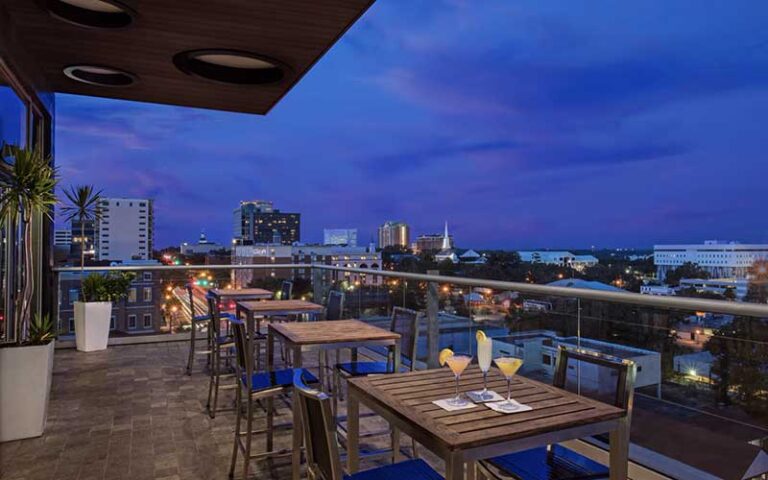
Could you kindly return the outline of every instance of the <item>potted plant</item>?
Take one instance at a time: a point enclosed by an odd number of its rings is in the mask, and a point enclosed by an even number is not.
[[[8,175],[0,177],[0,220],[10,232],[17,231],[21,234],[18,261],[21,268],[14,294],[10,333],[13,342],[1,346],[0,351],[0,442],[32,437],[42,435],[47,415],[48,400],[51,386],[54,346],[53,323],[50,318],[32,314],[35,293],[36,265],[34,258],[32,223],[44,216],[50,217],[56,200],[54,191],[57,183],[57,176],[49,158],[38,149],[28,149],[6,144],[0,149],[0,153],[9,168]]]
[[[81,283],[81,296],[82,300],[74,303],[76,344],[77,350],[87,352],[103,350],[107,348],[112,307],[112,303],[126,297],[134,274],[122,272],[111,272],[107,274],[92,274],[84,278]]]

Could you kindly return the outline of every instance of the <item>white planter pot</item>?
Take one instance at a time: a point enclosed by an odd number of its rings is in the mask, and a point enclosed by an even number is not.
[[[45,427],[52,375],[54,348],[54,340],[45,345],[0,348],[0,442],[36,437],[42,435]]]
[[[112,307],[111,302],[75,302],[74,306],[75,320],[76,346],[77,350],[85,352],[104,350],[107,348]]]

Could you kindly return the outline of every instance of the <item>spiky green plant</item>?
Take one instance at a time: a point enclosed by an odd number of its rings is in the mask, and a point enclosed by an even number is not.
[[[64,214],[67,221],[78,220],[80,224],[80,251],[81,257],[80,261],[81,271],[84,269],[85,259],[85,221],[100,220],[101,214],[98,205],[101,198],[101,191],[96,191],[92,185],[82,185],[80,186],[72,186],[64,192],[67,199],[67,203],[62,209],[62,213]]]
[[[5,144],[0,150],[3,160],[10,165],[10,175],[0,179],[0,219],[11,228],[21,227],[22,239],[21,263],[23,268],[14,316],[16,341],[22,343],[27,340],[29,329],[31,307],[33,299],[35,286],[32,234],[32,221],[41,214],[49,218],[57,201],[55,190],[58,180],[57,171],[52,165],[50,157],[45,155],[37,148],[26,148]]]
[[[30,323],[28,342],[31,344],[40,345],[45,344],[56,338],[57,334],[55,330],[55,326],[53,321],[49,315],[44,315],[36,314]]]

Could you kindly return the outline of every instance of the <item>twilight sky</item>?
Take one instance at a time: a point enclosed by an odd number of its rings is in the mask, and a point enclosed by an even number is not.
[[[93,183],[109,196],[154,197],[157,247],[195,240],[203,228],[211,239],[227,244],[231,238],[232,211],[240,199],[272,199],[280,210],[302,213],[302,241],[321,241],[323,227],[358,227],[364,244],[383,220],[398,219],[410,223],[414,234],[439,232],[447,219],[460,247],[490,248],[647,246],[661,242],[695,242],[710,238],[768,242],[768,158],[768,1],[645,0],[640,2],[508,0],[379,0],[268,116],[257,116],[64,95],[57,96],[56,149],[64,184]]]

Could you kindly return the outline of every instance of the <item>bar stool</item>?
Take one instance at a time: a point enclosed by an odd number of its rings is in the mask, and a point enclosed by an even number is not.
[[[186,375],[191,375],[191,370],[193,366],[195,355],[208,355],[208,363],[210,366],[210,357],[211,351],[209,338],[206,339],[206,350],[197,350],[196,346],[198,330],[204,327],[208,327],[210,323],[211,318],[210,314],[199,315],[195,315],[196,308],[194,298],[194,290],[191,285],[186,285],[186,290],[188,294],[190,309],[191,324],[190,341],[188,360],[186,370]],[[207,332],[210,333],[210,328]]]
[[[221,321],[222,317],[229,319],[233,317],[229,314],[221,314],[217,300],[212,296],[208,294],[207,299],[211,319],[209,323],[209,334],[211,353],[211,357],[207,409],[211,418],[214,418],[217,411],[219,389],[226,389],[228,390],[236,388],[236,383],[221,384],[222,377],[225,379],[233,379],[234,372],[222,371],[222,360],[227,364],[223,367],[228,368],[229,361],[234,357],[231,352],[235,346],[234,337],[221,334]]]
[[[262,400],[270,400],[293,389],[294,378],[297,377],[308,383],[316,383],[317,379],[305,369],[288,369],[253,372],[253,362],[252,353],[248,348],[247,335],[244,322],[231,316],[228,320],[233,333],[236,355],[236,416],[237,414],[233,451],[229,474],[231,479],[234,475],[238,452],[242,453],[244,458],[244,478],[248,478],[250,460],[260,458],[286,455],[292,452],[284,450],[273,451],[273,408],[272,401],[266,407],[267,414],[266,428],[253,431],[254,414],[257,409],[255,403]],[[266,435],[266,451],[252,455],[252,435],[262,433]],[[245,420],[245,428],[243,429],[243,420]]]
[[[559,346],[553,382],[555,387],[573,391],[579,391],[581,395],[612,404],[627,411],[627,418],[631,418],[636,370],[636,364],[631,361],[592,352],[567,348]],[[494,480],[513,479],[523,480],[594,479],[609,478],[609,469],[603,465],[568,448],[555,444],[496,457],[478,462],[477,469],[483,477]],[[591,376],[601,379],[595,389],[578,381],[576,372],[581,364],[590,364]],[[604,387],[607,379],[616,383],[608,386],[608,393]],[[607,371],[604,376],[600,370]]]

